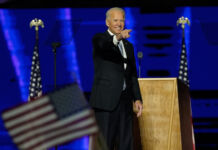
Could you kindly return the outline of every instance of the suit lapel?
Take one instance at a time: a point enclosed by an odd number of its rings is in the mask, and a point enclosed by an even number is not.
[[[129,44],[127,40],[125,39],[121,40],[123,41],[124,46],[127,57],[127,59],[130,58],[131,54],[131,52]],[[114,45],[112,49],[118,53],[122,56],[121,51],[120,53],[119,47]],[[107,39],[112,39],[113,35],[112,37],[108,32],[107,30],[105,33],[105,35],[109,38]],[[113,43],[113,40],[112,41]]]
[[[131,53],[129,52],[131,52],[130,47],[128,44],[128,41],[124,39],[123,42],[125,50],[127,56],[127,60],[129,58]]]
[[[113,45],[112,49],[116,52],[120,54],[122,57],[121,51],[120,53],[119,47],[113,44]],[[110,41],[112,39],[111,43],[112,41],[113,43],[113,36],[111,36],[108,32],[107,30],[105,33],[105,34]]]
[[[106,36],[111,37],[111,36],[107,30],[105,33]]]

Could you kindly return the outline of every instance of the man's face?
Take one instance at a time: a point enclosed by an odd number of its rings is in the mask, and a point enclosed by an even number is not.
[[[121,32],[124,28],[124,24],[125,18],[124,20],[124,15],[121,11],[117,10],[112,10],[114,11],[111,11],[110,15],[106,20],[106,24],[111,32],[116,35],[121,33]]]

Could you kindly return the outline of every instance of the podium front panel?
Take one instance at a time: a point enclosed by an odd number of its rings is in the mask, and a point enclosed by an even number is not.
[[[142,150],[182,150],[181,130],[180,125],[180,120],[178,98],[177,78],[148,78],[144,79],[139,79],[139,83],[143,101],[143,110],[142,115],[139,119],[139,124],[141,139],[142,146]]]

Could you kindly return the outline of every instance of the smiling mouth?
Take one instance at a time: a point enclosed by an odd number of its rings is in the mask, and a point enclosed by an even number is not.
[[[114,29],[121,30],[121,28],[119,27],[117,27]]]

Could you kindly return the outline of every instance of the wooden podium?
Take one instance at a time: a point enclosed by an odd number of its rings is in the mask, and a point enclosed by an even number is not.
[[[142,116],[138,118],[138,123],[140,132],[141,140],[141,146],[142,150],[193,150],[192,135],[191,110],[190,99],[188,87],[175,78],[140,78],[139,83],[143,101],[143,109]]]

